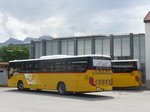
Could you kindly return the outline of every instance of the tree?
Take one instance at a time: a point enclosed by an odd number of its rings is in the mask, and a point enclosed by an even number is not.
[[[0,61],[7,62],[11,60],[15,60],[28,59],[29,57],[29,48],[25,46],[15,46],[12,44],[10,44],[10,45],[2,47],[1,49],[0,47],[0,56],[1,60]]]

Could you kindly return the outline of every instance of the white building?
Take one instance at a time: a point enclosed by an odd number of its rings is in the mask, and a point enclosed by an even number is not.
[[[149,89],[150,89],[150,12],[149,12],[144,19],[145,25],[145,44],[146,58],[146,88]]]

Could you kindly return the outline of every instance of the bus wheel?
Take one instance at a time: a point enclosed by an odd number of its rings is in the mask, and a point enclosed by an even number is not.
[[[57,88],[59,94],[66,94],[67,92],[66,91],[66,87],[64,83],[63,82],[59,82],[61,83],[58,83]]]
[[[17,87],[19,91],[23,91],[24,90],[24,86],[22,81],[18,81]]]

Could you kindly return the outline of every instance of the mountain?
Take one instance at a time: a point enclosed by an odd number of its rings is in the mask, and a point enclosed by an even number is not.
[[[28,37],[23,40],[23,42],[28,44],[29,43],[33,40],[39,40],[48,39],[52,39],[54,37],[47,35],[43,35],[45,36],[42,36],[38,38],[36,38]]]
[[[54,37],[47,35],[45,35],[38,38],[36,38],[28,37],[23,40],[24,41],[12,38],[10,38],[6,41],[2,43],[0,43],[0,47],[6,46],[10,44],[15,44],[13,45],[20,44],[28,44],[33,40],[40,40],[47,39],[51,39]]]
[[[33,40],[37,40],[39,38],[36,38],[28,37],[24,39],[23,42],[27,44],[31,42]]]
[[[9,38],[8,40],[3,43],[3,45],[16,44],[24,44],[24,42],[20,40],[12,38]]]
[[[54,37],[47,35],[45,35],[40,37],[39,36],[38,40],[48,39],[52,39]]]
[[[10,44],[24,44],[24,42],[23,41],[12,38],[9,38],[8,40],[3,43],[0,43],[0,47],[9,45]]]

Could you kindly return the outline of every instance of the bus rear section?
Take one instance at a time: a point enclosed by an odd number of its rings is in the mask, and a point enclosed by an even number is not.
[[[97,70],[90,70],[87,72],[88,76],[89,90],[92,91],[105,91],[112,90],[112,79],[111,72],[110,71],[106,71],[106,70],[102,72],[103,71]]]
[[[92,62],[91,66],[92,64],[91,70],[88,70],[85,76],[85,79],[88,81],[89,85],[89,90],[92,91],[105,91],[112,90],[112,77],[111,62],[109,58],[104,58],[94,57],[92,58]]]
[[[135,87],[140,87],[141,85],[141,71],[140,73],[139,68],[138,61],[136,60],[122,60],[116,61],[118,60],[114,61],[116,60],[112,61],[113,78],[113,87],[117,88],[117,87],[121,88],[122,86],[122,88]]]

